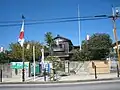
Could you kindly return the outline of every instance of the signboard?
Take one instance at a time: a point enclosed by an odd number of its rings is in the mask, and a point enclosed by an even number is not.
[[[38,74],[40,74],[40,69],[39,64],[35,64],[35,72],[36,76]],[[34,64],[32,64],[31,67],[31,75],[34,75]]]
[[[50,63],[44,63],[44,68],[47,70],[45,71],[50,73],[50,69],[52,68],[52,64]]]
[[[42,66],[42,70],[39,65],[40,64],[36,64],[35,67],[35,73],[36,75],[41,73],[40,72],[40,71],[44,71],[45,68],[46,70],[46,72],[50,73],[50,71],[52,67],[52,63],[40,63]],[[34,75],[34,64],[32,64],[31,67],[31,74]]]
[[[23,62],[11,62],[11,68],[14,69],[22,69],[23,67]],[[24,67],[25,69],[29,68],[29,62],[24,62]]]

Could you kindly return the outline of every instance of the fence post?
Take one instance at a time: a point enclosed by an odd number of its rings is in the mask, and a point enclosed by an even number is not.
[[[117,63],[117,77],[119,77],[119,68]]]
[[[68,61],[68,73],[70,73],[70,61]]]
[[[94,66],[95,74],[95,79],[97,79],[97,74],[96,69],[96,65]]]
[[[2,70],[0,70],[0,82],[2,82]]]
[[[44,70],[44,81],[46,81],[46,67]]]
[[[97,77],[96,66],[94,62],[92,62],[92,68],[94,69],[95,75],[95,79],[97,79]]]
[[[29,61],[29,73],[28,77],[31,77],[31,63]]]

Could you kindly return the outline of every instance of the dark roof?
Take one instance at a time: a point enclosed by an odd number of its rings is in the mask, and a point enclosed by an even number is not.
[[[74,49],[79,49],[81,47],[79,46],[74,46],[73,45]]]
[[[64,39],[64,40],[69,42],[73,45],[70,39],[68,39],[59,35],[56,35],[58,36],[54,38],[54,40],[60,38],[60,39]]]
[[[59,35],[56,35],[58,36],[53,39],[55,39],[60,38],[68,41],[72,41],[71,40],[66,38]]]

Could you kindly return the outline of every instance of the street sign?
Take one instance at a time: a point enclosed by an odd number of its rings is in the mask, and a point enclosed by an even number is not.
[[[14,69],[22,69],[23,67],[23,62],[11,62],[11,68]],[[24,65],[25,70],[26,69],[29,68],[29,62],[25,62]]]

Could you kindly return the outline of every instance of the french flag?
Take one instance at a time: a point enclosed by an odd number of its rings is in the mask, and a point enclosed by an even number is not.
[[[18,41],[20,43],[21,47],[23,47],[24,41],[24,21],[23,21],[20,33]]]

